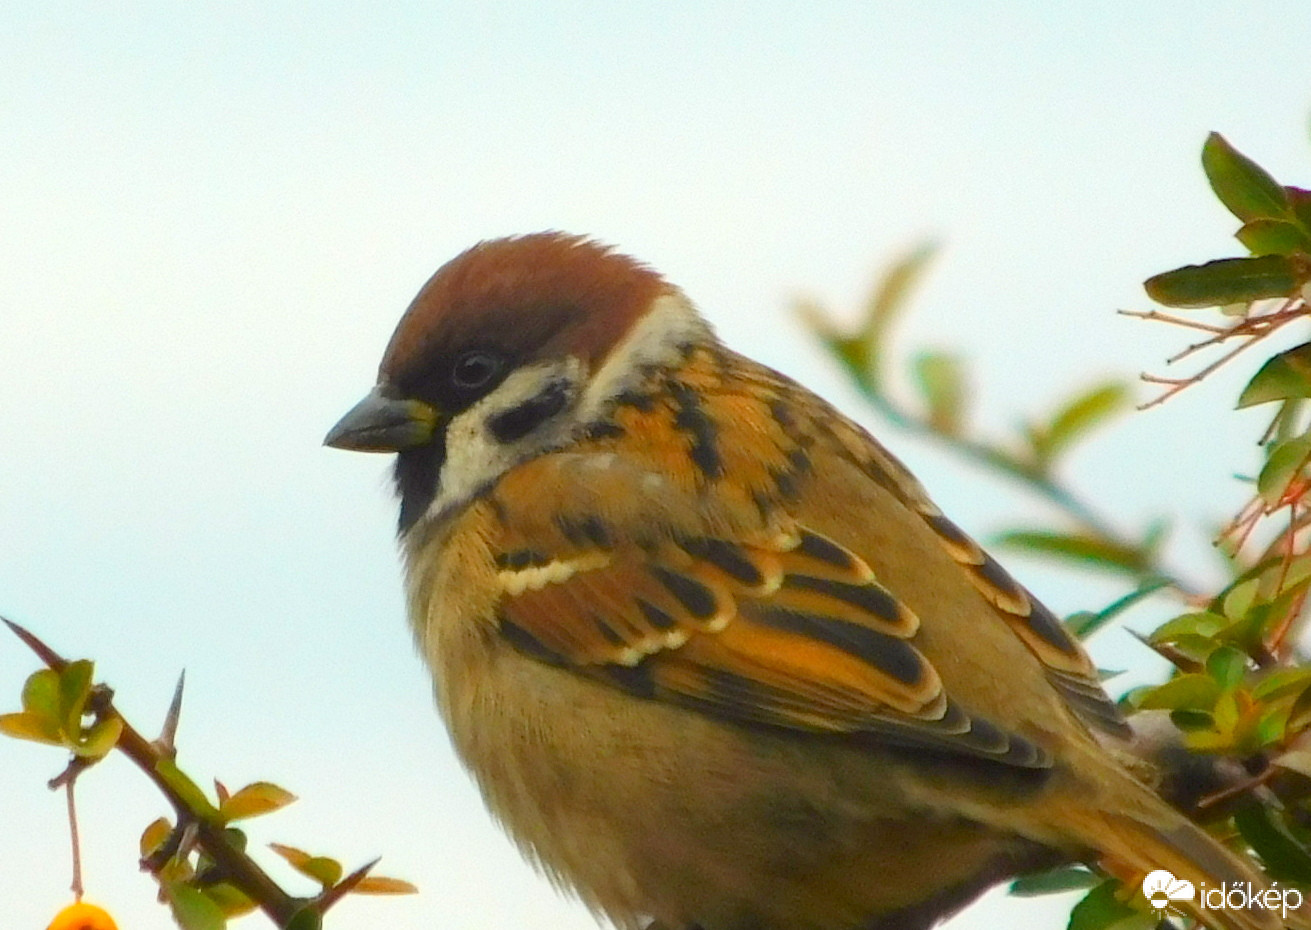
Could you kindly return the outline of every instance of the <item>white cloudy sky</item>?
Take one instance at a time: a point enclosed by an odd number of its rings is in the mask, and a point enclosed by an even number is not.
[[[787,308],[803,292],[851,311],[882,262],[928,235],[947,245],[905,332],[907,343],[954,347],[976,358],[982,419],[1001,429],[1091,376],[1153,368],[1183,337],[1115,316],[1115,308],[1144,306],[1138,281],[1174,264],[1238,253],[1229,218],[1208,196],[1196,159],[1205,133],[1216,128],[1286,181],[1311,187],[1307,7],[1294,0],[1256,4],[535,3],[39,3],[0,12],[0,612],[30,626],[66,655],[95,657],[131,720],[153,729],[180,668],[189,674],[180,761],[199,778],[278,780],[303,800],[250,832],[357,862],[383,854],[382,870],[422,885],[419,898],[349,901],[330,927],[587,928],[591,919],[533,875],[491,825],[446,745],[403,621],[384,460],[320,449],[323,431],[369,386],[378,355],[401,308],[436,265],[480,237],[552,227],[594,234],[650,261],[687,289],[732,343],[859,409]],[[1241,496],[1227,475],[1251,467],[1256,420],[1224,415],[1239,374],[1124,424],[1077,463],[1072,475],[1129,526],[1149,513],[1174,512],[1186,537]],[[65,898],[68,872],[61,800],[41,787],[62,763],[55,751],[3,741],[0,750],[0,926],[41,928]],[[137,930],[169,925],[134,862],[137,833],[164,807],[122,759],[111,759],[81,785],[89,893]],[[1011,489],[888,432],[950,512],[978,533],[1037,511]],[[958,930],[1010,921],[1055,928],[1067,902],[1020,906],[1002,899],[951,924]],[[1024,565],[1021,572],[1061,612],[1108,592]],[[12,709],[33,659],[0,638],[0,707]],[[1142,662],[1120,633],[1097,642],[1104,664]]]

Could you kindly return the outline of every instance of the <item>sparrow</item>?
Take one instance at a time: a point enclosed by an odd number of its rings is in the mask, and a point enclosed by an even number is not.
[[[644,264],[584,237],[547,232],[481,242],[440,267],[405,311],[384,353],[375,388],[327,433],[327,446],[393,454],[409,618],[453,744],[493,814],[532,863],[618,927],[715,930],[922,930],[1003,879],[1057,862],[1086,860],[1131,883],[1160,868],[1197,884],[1264,882],[1250,865],[1159,799],[1117,745],[1130,731],[1087,654],[1053,613],[935,506],[912,473],[860,426],[797,382],[724,346],[685,293]],[[1222,930],[1268,930],[1282,923],[1261,909],[1192,914]]]

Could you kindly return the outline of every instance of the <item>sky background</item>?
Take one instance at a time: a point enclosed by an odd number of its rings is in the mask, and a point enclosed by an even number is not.
[[[899,336],[905,348],[949,347],[972,358],[978,420],[997,432],[1051,409],[1065,392],[1105,375],[1158,370],[1187,334],[1116,316],[1116,308],[1146,308],[1139,281],[1158,270],[1240,252],[1232,218],[1210,197],[1197,160],[1206,132],[1217,129],[1285,182],[1310,186],[1311,12],[1300,0],[1254,4],[534,3],[40,3],[0,14],[0,609],[67,655],[93,657],[129,720],[153,733],[180,669],[188,670],[179,762],[201,781],[276,780],[303,800],[249,828],[253,841],[288,843],[415,881],[420,897],[349,900],[328,919],[329,928],[586,929],[592,919],[531,872],[493,825],[449,749],[404,620],[385,459],[321,449],[323,432],[369,388],[385,340],[411,296],[438,265],[480,238],[550,228],[592,234],[650,262],[688,291],[731,344],[797,377],[865,418],[922,476],[942,507],[976,535],[1049,516],[1020,492],[872,421],[798,322],[790,303],[809,294],[851,320],[882,265],[929,236],[945,245]],[[1159,409],[1125,419],[1070,463],[1069,478],[1126,527],[1173,514],[1181,559],[1206,574],[1205,532],[1244,496],[1231,474],[1253,469],[1262,413],[1226,414],[1250,362]],[[63,765],[57,750],[0,740],[0,927],[41,929],[70,895],[63,799],[42,787]],[[79,783],[87,892],[133,930],[171,926],[135,863],[137,835],[166,805],[123,758],[111,758]],[[1104,604],[1117,590],[1012,558],[1016,571],[1060,613]],[[1062,927],[1069,901],[1021,902],[994,896],[950,925]],[[0,636],[0,709],[13,710],[34,657]],[[1103,666],[1146,665],[1128,635],[1112,630],[1093,644]],[[261,859],[296,889],[309,890],[268,854]]]

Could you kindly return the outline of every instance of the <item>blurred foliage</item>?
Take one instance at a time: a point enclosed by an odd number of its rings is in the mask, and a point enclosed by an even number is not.
[[[1215,540],[1228,571],[1207,590],[1195,590],[1163,562],[1165,518],[1124,534],[1096,501],[1061,478],[1061,465],[1096,429],[1129,410],[1128,384],[1108,381],[1076,390],[1009,436],[985,436],[971,425],[967,370],[959,357],[937,349],[909,353],[910,399],[894,388],[891,375],[897,361],[891,333],[936,249],[926,244],[894,264],[871,296],[856,327],[844,327],[814,301],[797,308],[851,381],[885,419],[1017,482],[1055,507],[1059,517],[1049,526],[1007,528],[992,542],[1122,580],[1127,591],[1108,606],[1071,615],[1066,624],[1084,638],[1148,598],[1172,598],[1175,615],[1141,640],[1174,668],[1168,680],[1124,695],[1122,705],[1128,713],[1166,711],[1186,749],[1216,760],[1230,760],[1241,775],[1228,787],[1201,798],[1189,813],[1221,839],[1255,858],[1271,879],[1311,891],[1311,671],[1297,649],[1311,586],[1311,421],[1303,407],[1311,392],[1311,342],[1272,352],[1239,393],[1236,406],[1276,405],[1261,439],[1262,459],[1248,499]],[[1202,165],[1215,196],[1242,223],[1235,236],[1249,254],[1169,270],[1145,281],[1146,294],[1164,307],[1207,312],[1187,317],[1155,310],[1126,314],[1204,334],[1169,361],[1174,363],[1214,349],[1218,356],[1185,377],[1141,376],[1163,392],[1143,407],[1154,406],[1200,380],[1282,328],[1311,314],[1311,191],[1282,185],[1214,132],[1203,145]],[[1148,930],[1161,922],[1140,891],[1090,867],[1074,866],[1022,878],[1011,887],[1017,896],[1090,889],[1070,914],[1069,930]]]

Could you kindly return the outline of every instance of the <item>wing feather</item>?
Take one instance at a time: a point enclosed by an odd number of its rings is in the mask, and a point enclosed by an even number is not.
[[[941,546],[981,596],[978,621],[1004,624],[1041,665],[1047,680],[1077,717],[1104,731],[1122,733],[1125,725],[1098,682],[1096,668],[1059,620],[934,506],[912,475],[863,430],[781,376],[729,353],[696,350],[662,392],[619,403],[608,426],[585,450],[551,454],[524,464],[503,476],[488,501],[494,525],[485,535],[499,574],[501,633],[520,650],[647,698],[668,701],[734,722],[921,748],[1039,770],[1052,764],[1042,747],[957,703],[918,644],[921,620],[856,550],[796,517],[807,511],[800,495],[819,469],[840,459],[883,489],[925,528],[912,530],[916,543]]]
[[[496,508],[501,526],[495,558],[502,589],[500,630],[518,649],[645,697],[668,701],[739,723],[871,740],[986,759],[1024,768],[1046,768],[1051,758],[1029,740],[966,713],[950,701],[938,672],[914,643],[920,619],[877,580],[865,560],[833,540],[803,526],[784,524],[738,538],[669,531],[645,521],[643,540],[625,540],[614,522],[599,518],[555,520],[557,533],[541,533],[542,520],[515,520],[515,509],[502,500]]]

